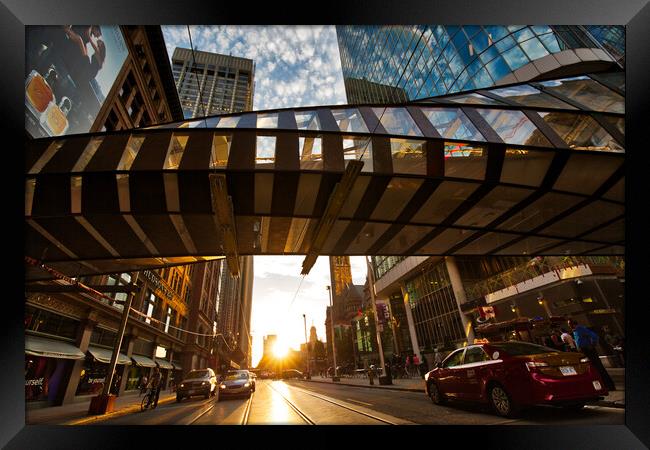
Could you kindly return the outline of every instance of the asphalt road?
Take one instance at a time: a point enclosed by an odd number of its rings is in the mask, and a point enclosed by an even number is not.
[[[585,425],[624,424],[624,409],[589,406],[583,410],[576,412],[550,407],[538,407],[523,411],[521,418],[507,419],[494,415],[486,408],[477,405],[456,403],[445,406],[436,406],[422,393],[314,383],[298,380],[279,381],[258,380],[256,391],[251,398],[235,398],[205,399],[198,397],[184,400],[180,403],[160,404],[157,409],[140,412],[97,422],[98,425],[233,425],[250,424],[254,425],[289,424],[338,424],[353,425],[417,424],[494,425],[498,424],[527,425]]]

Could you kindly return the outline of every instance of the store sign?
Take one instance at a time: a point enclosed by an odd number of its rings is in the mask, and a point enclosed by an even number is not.
[[[85,133],[89,132],[128,55],[128,49],[118,26],[89,25],[77,26],[63,25],[65,26],[26,26],[26,35],[25,124],[26,129],[33,138]]]
[[[163,284],[161,280],[154,272],[147,270],[143,272],[144,277],[152,284],[154,289],[158,291],[158,293],[162,293],[168,300],[172,300],[174,295],[172,291],[165,286]]]
[[[44,377],[40,377],[42,378],[25,380],[25,386],[42,386],[44,381]]]

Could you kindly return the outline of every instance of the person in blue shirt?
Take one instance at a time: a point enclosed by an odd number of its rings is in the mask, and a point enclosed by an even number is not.
[[[577,321],[572,319],[567,322],[573,331],[574,340],[579,351],[580,351],[588,357],[592,365],[599,373],[608,391],[614,391],[615,387],[614,383],[607,371],[603,366],[596,348],[599,338],[596,333],[584,326],[579,325]]]

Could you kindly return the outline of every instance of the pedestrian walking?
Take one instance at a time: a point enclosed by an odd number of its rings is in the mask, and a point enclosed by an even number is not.
[[[412,358],[412,367],[413,375],[415,376],[419,375],[418,374],[420,363],[419,356],[418,358],[417,354],[414,354]]]
[[[374,385],[375,370],[375,366],[373,365],[372,364],[369,368],[368,372],[369,382],[370,385]]]
[[[568,323],[573,331],[573,336],[577,347],[590,361],[593,366],[599,373],[606,387],[610,391],[614,391],[615,387],[614,383],[607,371],[603,366],[596,348],[599,339],[596,333],[584,326],[578,324],[577,320],[569,320]]]
[[[606,324],[602,329],[604,335],[603,337],[607,347],[607,351],[615,356],[616,361],[620,367],[624,367],[624,359],[623,340],[621,336],[616,334],[613,334],[610,329]]]
[[[561,351],[566,351],[566,347],[565,344],[562,339],[559,330],[555,329],[551,330],[551,334],[550,338],[554,348]]]
[[[423,359],[420,365],[419,366],[420,376],[421,374],[422,379],[424,379],[425,375],[429,370],[428,364],[425,356]]]
[[[577,350],[575,342],[572,336],[565,328],[561,328],[561,338],[565,345],[566,351],[575,351]]]
[[[411,376],[411,355],[407,355],[406,357],[405,364],[405,370],[409,377]]]

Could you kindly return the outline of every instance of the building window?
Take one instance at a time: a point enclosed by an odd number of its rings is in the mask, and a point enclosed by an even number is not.
[[[29,305],[25,305],[25,318],[24,322],[26,331],[30,331],[72,339],[76,338],[77,332],[80,322],[76,320]]]
[[[156,296],[150,290],[145,300],[144,311],[147,317],[144,319],[147,324],[151,324],[151,318],[153,318],[156,311]]]

